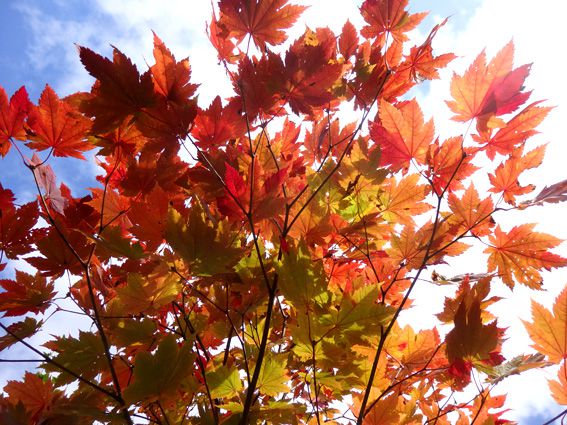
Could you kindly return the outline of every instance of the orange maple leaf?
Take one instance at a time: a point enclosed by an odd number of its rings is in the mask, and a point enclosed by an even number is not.
[[[231,139],[240,137],[246,132],[246,120],[239,113],[238,102],[231,102],[223,108],[220,96],[217,96],[210,105],[208,109],[199,109],[191,134],[197,139],[197,144],[203,148],[212,147],[217,147]]]
[[[481,302],[478,298],[474,298],[469,306],[466,299],[462,300],[454,316],[454,328],[446,335],[446,349],[449,362],[466,359],[475,358],[482,360],[489,357],[489,353],[497,347],[498,341],[499,330],[495,321],[485,325],[482,320]]]
[[[494,211],[494,205],[490,196],[481,201],[478,193],[472,182],[460,198],[453,193],[449,193],[448,200],[451,214],[448,218],[449,223],[458,227],[458,233],[470,231],[474,236],[484,236],[489,235],[494,224],[491,215]]]
[[[486,66],[486,55],[484,51],[479,54],[473,63],[462,76],[454,74],[451,83],[451,94],[454,100],[445,102],[456,115],[451,119],[464,122],[479,117],[489,115],[500,115],[512,112],[527,100],[531,92],[521,92],[524,81],[528,74],[530,66],[526,64],[512,71],[512,67],[514,47],[513,42],[509,42]]]
[[[30,132],[29,137],[31,141],[26,144],[29,148],[38,150],[53,149],[54,156],[70,156],[81,159],[85,159],[81,152],[92,149],[93,145],[86,140],[86,135],[91,126],[91,122],[72,106],[64,100],[60,100],[57,95],[50,86],[46,86],[40,97],[38,107],[32,106],[27,122]]]
[[[452,191],[461,189],[463,186],[461,181],[470,175],[479,168],[470,162],[475,156],[471,154],[471,148],[463,148],[463,140],[462,136],[458,136],[449,138],[440,144],[438,139],[430,145],[427,157],[428,168],[427,172],[432,182],[436,194],[440,194],[446,190]]]
[[[544,157],[546,145],[542,145],[523,155],[523,147],[518,148],[507,160],[499,165],[493,174],[489,174],[489,179],[492,187],[489,191],[495,193],[502,193],[504,201],[515,206],[515,197],[532,192],[536,188],[532,183],[525,186],[521,186],[518,179],[521,173],[526,170],[537,167],[542,163]]]
[[[424,124],[423,114],[416,100],[413,99],[395,106],[384,101],[379,102],[379,115],[380,121],[371,124],[370,135],[376,143],[380,144],[383,164],[391,166],[394,171],[401,169],[407,171],[410,161],[414,160],[419,164],[425,164],[428,150],[434,135],[434,127],[432,119]]]
[[[555,401],[559,404],[563,405],[567,405],[567,369],[566,364],[564,361],[558,373],[558,381],[553,380],[549,381],[549,387],[551,391],[553,397]]]
[[[154,33],[154,48],[153,53],[156,63],[150,68],[153,78],[155,91],[170,101],[177,103],[185,101],[195,93],[197,85],[188,83],[191,73],[191,68],[187,58],[177,62],[171,52],[165,45],[161,39]]]
[[[523,321],[530,337],[534,343],[532,346],[539,352],[547,356],[550,361],[558,364],[567,358],[567,288],[566,286],[556,299],[553,306],[553,313],[540,304],[532,300],[532,322]]]
[[[418,184],[420,178],[419,174],[411,174],[399,180],[392,178],[388,178],[383,182],[379,196],[379,203],[381,211],[381,216],[390,223],[398,223],[406,225],[414,224],[414,217],[429,211],[433,207],[424,201],[430,190],[430,186]]]
[[[377,37],[381,45],[385,42],[387,34],[391,34],[393,39],[399,43],[409,39],[405,33],[415,28],[426,16],[427,12],[413,14],[409,14],[407,10],[408,0],[366,0],[360,7],[361,14],[368,25],[362,28],[361,33],[365,37],[370,38]]]
[[[552,108],[550,107],[540,107],[536,106],[539,102],[534,102],[528,106],[516,115],[502,127],[492,137],[491,132],[484,137],[484,135],[473,135],[474,140],[484,145],[483,147],[489,159],[493,160],[496,154],[507,155],[533,135],[538,133],[535,129],[543,120]]]
[[[548,251],[561,243],[560,239],[544,233],[534,232],[535,224],[524,224],[513,228],[508,232],[503,232],[499,225],[490,237],[490,246],[483,251],[489,254],[488,263],[488,272],[497,271],[503,282],[511,288],[514,286],[514,281],[535,289],[541,288],[542,278],[540,273],[542,269],[548,270],[558,267],[563,267],[567,265],[567,259]]]
[[[306,8],[305,6],[291,5],[287,4],[287,0],[221,0],[219,4],[220,14],[219,23],[227,29],[230,36],[236,38],[238,44],[249,34],[253,41],[262,51],[266,51],[266,44],[279,45],[286,40],[287,36],[283,30],[291,27]]]
[[[355,54],[358,48],[359,42],[358,34],[355,26],[348,20],[347,20],[343,26],[341,33],[338,40],[338,44],[339,50],[342,55],[346,59]]]
[[[456,57],[454,54],[450,53],[442,54],[438,56],[433,56],[433,50],[431,44],[433,39],[440,27],[441,27],[446,23],[448,19],[446,19],[440,23],[434,26],[427,38],[422,45],[412,47],[409,54],[408,59],[411,68],[410,73],[414,80],[425,79],[438,79],[439,77],[438,69],[444,67]]]

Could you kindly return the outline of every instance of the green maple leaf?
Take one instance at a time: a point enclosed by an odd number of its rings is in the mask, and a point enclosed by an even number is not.
[[[278,356],[268,355],[263,361],[257,385],[258,390],[263,394],[274,397],[281,393],[289,393],[289,388],[287,384],[289,380],[286,369],[286,358],[283,356]]]
[[[243,387],[237,368],[229,368],[223,365],[216,369],[216,370],[206,373],[206,380],[213,398],[220,398],[237,396],[239,394]]]
[[[190,379],[192,366],[196,356],[191,351],[191,344],[186,342],[179,348],[174,335],[168,335],[161,341],[155,354],[143,351],[136,355],[134,364],[133,381],[124,391],[124,399],[131,403],[142,401],[151,401],[174,396],[184,380]]]
[[[282,263],[276,266],[279,274],[279,287],[287,302],[293,304],[296,308],[300,308],[313,305],[314,303],[322,306],[327,304],[330,299],[330,294],[327,289],[326,277],[322,263],[312,260],[305,242],[302,240],[296,249],[292,249],[288,254],[284,255]]]
[[[43,345],[58,354],[52,358],[58,363],[63,365],[72,371],[78,373],[86,379],[92,379],[107,367],[103,344],[99,335],[91,332],[79,331],[79,338],[70,337],[60,337],[48,342]],[[62,371],[55,380],[56,385],[67,384],[73,382],[76,378]],[[45,363],[42,368],[50,372],[60,372],[60,369],[50,363]]]
[[[215,225],[208,219],[199,203],[195,202],[192,206],[188,222],[175,208],[169,208],[166,230],[166,239],[168,243],[185,261],[191,268],[193,275],[210,276],[216,274],[231,271],[233,267],[241,257],[242,251],[235,243],[236,237],[230,230],[228,220],[218,221]]]

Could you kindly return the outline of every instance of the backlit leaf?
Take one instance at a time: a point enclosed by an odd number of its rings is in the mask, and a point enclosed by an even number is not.
[[[500,115],[512,112],[519,106],[525,102],[529,96],[531,92],[522,92],[524,81],[529,72],[529,65],[524,65],[512,71],[512,65],[514,46],[511,41],[501,50],[497,54],[487,66],[486,61],[486,56],[484,51],[480,53],[473,63],[462,76],[454,74],[451,83],[451,94],[454,100],[446,102],[455,115],[453,119],[457,121],[466,121],[486,115]]]
[[[64,100],[60,100],[57,95],[50,86],[46,86],[40,97],[38,107],[33,106],[29,113],[27,124],[31,132],[29,136],[30,141],[26,144],[31,148],[38,150],[53,149],[53,156],[69,156],[84,159],[83,152],[94,148],[86,139],[86,133],[90,130],[91,121],[85,117],[76,109]]]
[[[523,321],[531,339],[534,343],[533,347],[539,352],[547,356],[550,361],[557,364],[564,360],[567,356],[567,288],[566,286],[556,299],[553,306],[553,311],[551,312],[540,304],[532,300],[532,322]]]
[[[263,361],[258,381],[258,389],[263,394],[274,397],[281,393],[289,393],[289,388],[287,384],[289,379],[286,370],[286,360],[284,356],[279,356],[271,355]]]
[[[558,381],[553,380],[549,381],[549,385],[551,392],[552,396],[557,403],[563,405],[567,405],[567,369],[566,364],[564,361],[558,373]]]
[[[415,161],[418,164],[424,164],[429,147],[433,139],[434,131],[433,121],[424,122],[422,111],[414,99],[395,106],[384,101],[380,102],[379,112],[380,122],[371,126],[371,138],[380,145],[383,163],[391,166],[394,171],[401,169],[407,170],[411,161]]]
[[[42,413],[50,408],[57,394],[56,393],[50,380],[43,380],[37,375],[26,371],[23,381],[8,381],[3,390],[8,394],[8,398],[14,405],[21,401],[27,411],[36,421]]]
[[[38,321],[35,319],[30,317],[26,317],[23,321],[16,322],[8,326],[9,333],[6,333],[4,336],[0,337],[0,351],[4,350],[14,344],[18,343],[20,339],[25,339],[33,335],[40,330],[43,324],[43,320]]]
[[[191,370],[195,356],[191,351],[191,345],[187,342],[179,347],[174,336],[169,334],[160,343],[154,354],[144,351],[138,353],[134,359],[133,380],[124,391],[124,398],[130,402],[153,401],[174,397],[183,381],[190,379],[191,375]]]
[[[211,397],[218,398],[233,397],[239,394],[243,387],[237,368],[229,368],[225,366],[222,366],[217,369],[206,374],[206,378],[211,392]]]
[[[0,85],[0,154],[3,158],[7,154],[11,146],[10,139],[26,140],[26,133],[24,129],[24,121],[32,105],[30,101],[26,90],[23,86],[15,92],[9,101],[5,91]]]
[[[278,45],[284,42],[288,38],[283,30],[287,29],[293,25],[305,8],[305,6],[300,6],[287,4],[287,0],[222,0],[218,3],[221,14],[219,22],[228,29],[229,35],[236,38],[237,42],[241,41],[249,34],[253,41],[261,50],[266,50],[266,44],[274,45]]]
[[[54,285],[38,273],[35,276],[16,269],[16,280],[4,279],[0,280],[0,285],[4,291],[0,293],[0,311],[4,312],[5,316],[15,316],[22,315],[29,312],[38,313],[44,312],[49,306],[51,301],[55,295]]]
[[[533,288],[539,289],[542,283],[540,270],[544,269],[549,270],[555,267],[563,267],[567,265],[567,259],[549,251],[560,244],[561,240],[551,235],[533,231],[534,224],[523,224],[512,228],[509,232],[503,232],[499,225],[490,237],[490,246],[483,251],[489,254],[488,263],[488,272],[497,271],[503,282],[512,288],[515,282],[523,284]]]

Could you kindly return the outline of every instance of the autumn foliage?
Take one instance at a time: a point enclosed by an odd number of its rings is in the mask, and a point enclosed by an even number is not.
[[[523,180],[523,172],[541,165],[546,146],[525,147],[551,108],[533,99],[524,85],[530,65],[514,66],[512,42],[490,59],[482,51],[463,75],[453,75],[448,106],[463,127],[459,134],[443,139],[409,90],[426,80],[439,78],[438,70],[455,58],[454,54],[434,52],[432,45],[444,22],[432,28],[422,43],[412,46],[406,33],[421,23],[426,13],[409,14],[406,0],[365,0],[359,10],[366,24],[360,29],[347,21],[339,35],[326,28],[308,29],[296,40],[288,41],[286,33],[305,8],[279,0],[220,0],[207,32],[234,90],[229,98],[216,97],[208,107],[197,103],[199,84],[191,79],[190,59],[177,60],[158,36],[154,36],[154,64],[141,71],[116,47],[111,59],[79,46],[80,61],[95,80],[91,90],[60,98],[48,84],[35,105],[22,87],[9,98],[0,87],[0,154],[19,154],[38,197],[21,205],[9,188],[0,186],[0,272],[14,259],[29,263],[37,272],[18,271],[0,280],[0,311],[12,324],[1,324],[0,350],[23,343],[40,362],[39,369],[7,384],[0,402],[0,422],[14,424],[154,423],[159,424],[322,424],[507,423],[505,397],[490,392],[499,381],[529,369],[560,364],[560,377],[549,385],[556,402],[567,405],[566,364],[567,290],[563,290],[551,312],[534,302],[532,322],[525,323],[536,351],[507,360],[500,351],[510,331],[499,327],[493,287],[524,285],[534,290],[542,289],[542,271],[567,266],[567,260],[552,252],[562,241],[538,231],[534,224],[507,225],[504,212],[567,200],[566,181],[540,190]],[[450,285],[454,290],[435,319],[438,328],[401,326],[398,319],[412,304],[412,291],[419,285]],[[81,197],[57,179],[48,162],[52,156],[94,161],[100,164],[97,186]],[[59,307],[60,299],[70,299],[93,326],[74,335],[53,335],[39,347],[28,342],[52,315],[69,314]],[[466,253],[471,246],[483,246],[485,263],[476,261],[469,275],[441,276],[434,268]],[[450,396],[466,389],[473,376],[478,380],[472,397],[459,404]]]

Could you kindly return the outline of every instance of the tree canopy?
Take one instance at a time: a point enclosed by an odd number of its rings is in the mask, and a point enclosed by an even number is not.
[[[347,20],[338,35],[327,28],[309,28],[294,41],[286,35],[305,8],[282,0],[220,0],[206,30],[234,91],[229,97],[218,96],[205,108],[197,102],[199,85],[216,82],[192,80],[190,59],[177,59],[158,35],[154,34],[153,62],[141,70],[115,46],[111,59],[79,45],[79,59],[95,81],[90,90],[62,98],[47,84],[37,103],[31,102],[24,86],[9,97],[0,86],[0,155],[16,150],[38,196],[22,205],[5,182],[0,183],[0,271],[15,262],[14,276],[0,279],[0,312],[3,316],[0,352],[22,343],[40,364],[17,381],[8,382],[0,399],[0,422],[14,424],[152,423],[157,424],[422,424],[507,424],[505,395],[494,395],[493,388],[506,377],[536,368],[559,366],[558,380],[550,381],[550,391],[558,404],[567,405],[567,289],[562,290],[551,311],[533,301],[531,321],[525,323],[534,350],[506,359],[501,349],[514,330],[499,326],[496,287],[543,289],[542,271],[567,266],[567,259],[554,252],[561,239],[538,231],[535,223],[507,224],[506,214],[567,200],[567,179],[539,190],[522,173],[541,166],[546,148],[527,144],[551,109],[524,86],[531,65],[515,65],[512,41],[490,58],[482,51],[463,74],[453,74],[446,104],[463,130],[443,139],[412,89],[433,78],[457,56],[432,50],[435,37],[447,21],[437,24],[416,45],[407,34],[421,23],[426,14],[408,12],[408,0],[364,0],[359,9],[365,24],[359,29]],[[49,161],[54,156],[99,163],[97,184],[85,196],[73,194],[70,182],[59,183]],[[399,317],[412,306],[416,286],[452,287],[428,330],[419,323],[402,325]],[[74,335],[56,334],[40,347],[28,342],[54,314],[86,316],[93,326]],[[472,260],[469,273],[444,276],[435,269],[468,254]],[[61,306],[62,300],[73,301],[74,313]],[[473,395],[455,403],[457,393]],[[16,266],[25,262],[33,271]]]

